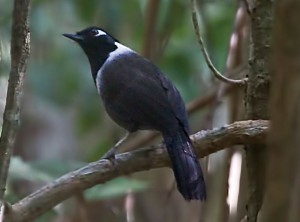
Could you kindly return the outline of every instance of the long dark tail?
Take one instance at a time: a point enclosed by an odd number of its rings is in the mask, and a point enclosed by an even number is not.
[[[183,196],[186,200],[206,200],[206,191],[205,182],[203,176],[202,170],[196,155],[192,144],[190,139],[183,130],[180,132],[178,132],[174,135],[164,135],[164,138],[166,145],[172,164],[172,166],[177,184],[178,190]]]

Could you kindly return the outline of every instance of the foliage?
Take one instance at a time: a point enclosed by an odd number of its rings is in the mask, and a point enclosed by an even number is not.
[[[140,181],[123,177],[121,177],[110,181],[105,184],[96,186],[90,189],[85,192],[85,195],[88,200],[95,200],[112,198],[118,196],[126,194],[130,191],[131,192],[136,192],[145,190],[147,187],[147,183]]]
[[[87,164],[82,162],[56,160],[46,161],[25,162],[19,157],[12,158],[9,173],[9,183],[16,181],[24,180],[34,182],[42,182],[47,183],[61,176],[66,173],[75,170]],[[108,183],[99,185],[92,188],[86,191],[85,195],[88,200],[97,200],[111,198],[122,195],[124,195],[129,191],[136,192],[145,190],[148,186],[146,182],[141,181],[124,177],[120,177],[110,181]]]
[[[148,1],[144,0],[117,0],[103,1],[91,0],[57,1],[33,0],[31,10],[31,54],[25,86],[24,107],[21,132],[18,138],[19,142],[15,150],[17,155],[24,156],[27,161],[17,157],[13,158],[10,170],[9,195],[13,194],[13,199],[17,198],[12,185],[16,181],[22,180],[40,182],[48,182],[67,172],[80,167],[87,162],[98,159],[113,144],[120,138],[123,132],[109,120],[103,110],[90,73],[88,61],[78,46],[64,38],[61,34],[67,32],[74,32],[90,25],[98,25],[109,31],[123,43],[139,52],[143,51],[145,40],[147,7]],[[187,102],[205,95],[209,89],[212,79],[197,44],[191,21],[190,5],[188,1],[180,0],[161,0],[156,25],[155,53],[153,60],[177,86]],[[220,70],[224,69],[230,35],[232,28],[235,10],[235,1],[203,1],[199,9],[205,41],[216,65]],[[9,53],[12,5],[13,1],[9,0],[0,0],[0,79],[8,76],[10,65]],[[106,184],[100,185],[88,190],[85,194],[88,200],[101,199],[125,194],[128,190],[137,191],[143,191],[148,187],[148,183],[139,180],[127,178],[120,178]],[[49,136],[50,132],[62,137],[64,141]],[[198,125],[199,114],[194,125]],[[165,48],[160,43],[166,43]]]

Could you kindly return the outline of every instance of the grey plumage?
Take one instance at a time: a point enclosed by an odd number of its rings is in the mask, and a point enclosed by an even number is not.
[[[117,40],[103,30],[96,27],[90,27],[74,35],[70,34],[64,34],[79,43],[88,57],[95,84],[104,104],[106,110],[110,116],[117,124],[131,132],[139,130],[156,130],[162,133],[171,161],[178,188],[180,192],[186,200],[199,199],[203,200],[206,199],[206,189],[202,171],[189,136],[190,133],[187,114],[182,97],[174,85],[162,73],[155,65],[135,52],[119,43]]]

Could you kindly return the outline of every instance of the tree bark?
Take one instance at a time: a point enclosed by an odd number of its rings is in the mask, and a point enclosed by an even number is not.
[[[268,163],[266,183],[266,197],[262,212],[262,221],[283,222],[294,221],[292,222],[300,221],[299,207],[300,195],[299,197],[300,167],[300,104],[300,52],[300,28],[299,24],[300,18],[300,2],[297,0],[280,0],[276,2],[275,8],[274,41],[272,71],[272,86],[271,93],[272,97],[271,104],[271,118],[272,122],[267,153],[269,162]]]
[[[249,76],[246,91],[246,96],[245,100],[246,104],[246,115],[247,119],[269,119],[269,114],[268,110],[269,98],[270,73],[269,69],[270,65],[270,52],[271,40],[272,18],[272,7],[273,1],[269,0],[253,0],[250,11],[251,27],[251,39],[249,69]],[[265,161],[265,145],[255,145],[253,146],[246,146],[246,160],[249,182],[248,186],[249,190],[247,208],[247,221],[252,222],[256,222],[258,213],[262,205],[264,189]]]
[[[19,128],[20,114],[20,105],[23,81],[27,66],[27,62],[29,55],[30,38],[28,22],[29,4],[31,0],[15,0],[14,3],[12,28],[11,49],[11,69],[9,77],[9,81],[5,109],[3,119],[3,126],[0,141],[0,200],[3,200],[6,185],[7,175],[16,135]]]
[[[125,175],[136,172],[162,167],[170,166],[170,162],[165,149],[163,145],[157,145],[149,148],[121,154],[117,155],[113,165],[109,160],[101,160],[91,163],[84,167],[75,171],[68,173],[14,204],[9,212],[8,217],[15,222],[32,221],[40,215],[46,212],[64,200],[79,192],[89,188],[97,184],[105,182],[121,175]],[[268,121],[259,120],[255,121],[249,121],[238,122],[212,130],[198,132],[191,137],[195,146],[196,152],[199,157],[203,157],[228,147],[239,144],[260,144],[265,143],[268,126]]]

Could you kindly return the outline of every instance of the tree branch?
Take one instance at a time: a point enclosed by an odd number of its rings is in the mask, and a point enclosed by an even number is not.
[[[242,85],[246,84],[247,78],[241,79],[242,80],[237,80],[231,79],[221,74],[213,64],[207,51],[204,44],[203,39],[201,35],[200,28],[198,23],[196,7],[196,0],[191,0],[192,10],[192,19],[195,32],[197,39],[206,62],[209,68],[216,78],[226,83]]]
[[[8,87],[5,110],[4,113],[2,131],[0,141],[0,200],[3,200],[6,185],[7,175],[13,148],[15,141],[16,134],[19,128],[20,112],[20,105],[22,90],[23,81],[26,70],[28,57],[29,57],[29,47],[30,37],[28,23],[29,4],[31,0],[15,0],[14,3],[12,28],[11,47],[11,68]]]
[[[130,174],[136,172],[163,167],[170,166],[170,162],[164,147],[161,143],[155,146],[117,155],[113,166],[109,160],[101,160],[91,163],[84,167],[69,173],[63,176],[16,203],[12,206],[9,217],[15,222],[31,221],[64,200],[79,192],[89,188],[97,184],[102,183],[122,175]],[[238,144],[264,144],[268,127],[268,121],[261,120],[251,121],[238,122],[216,129],[198,132],[191,137],[194,143],[197,155],[203,157],[220,150]]]

